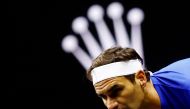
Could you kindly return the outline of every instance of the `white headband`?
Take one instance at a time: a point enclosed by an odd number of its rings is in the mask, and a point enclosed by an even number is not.
[[[93,84],[97,84],[96,83],[109,78],[113,77],[126,75],[133,74],[141,70],[143,70],[143,69],[142,65],[138,59],[134,60],[133,60],[118,62],[116,62],[108,64],[94,68],[91,72],[92,80],[93,80]]]

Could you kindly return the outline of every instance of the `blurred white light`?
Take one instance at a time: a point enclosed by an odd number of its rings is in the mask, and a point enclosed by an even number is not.
[[[122,4],[118,2],[113,2],[115,3],[110,4],[107,9],[107,13],[110,18],[113,19],[121,18],[122,15],[124,11]]]
[[[78,41],[76,37],[72,35],[69,35],[65,36],[65,37],[62,41],[61,46],[62,44],[62,49],[67,52],[73,52],[77,49],[78,45]]]
[[[78,33],[82,34],[81,33],[85,32],[88,28],[88,22],[86,18],[84,17],[77,17],[77,18],[73,20],[72,24],[72,28],[74,32]]]
[[[132,24],[133,25],[138,25],[142,22],[144,18],[144,14],[142,10],[138,8],[135,8],[131,9],[128,13],[127,18],[128,22]]]
[[[87,15],[90,20],[95,22],[100,20],[103,19],[104,13],[104,12],[103,8],[99,5],[94,5],[90,7],[87,13]]]

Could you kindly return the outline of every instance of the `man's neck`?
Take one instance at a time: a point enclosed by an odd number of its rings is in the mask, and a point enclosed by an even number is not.
[[[146,83],[146,87],[144,87],[144,91],[145,97],[143,98],[145,98],[143,102],[141,107],[143,107],[140,109],[161,109],[160,99],[158,94],[153,85],[151,81]]]

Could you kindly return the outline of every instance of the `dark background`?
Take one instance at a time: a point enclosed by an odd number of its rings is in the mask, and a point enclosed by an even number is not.
[[[42,1],[16,2],[11,4],[9,11],[11,12],[10,15],[13,19],[14,24],[16,24],[16,69],[14,81],[10,83],[8,100],[10,100],[10,104],[8,106],[23,108],[31,108],[76,109],[104,109],[102,102],[95,94],[92,84],[87,79],[85,75],[85,71],[78,61],[72,54],[66,53],[62,50],[61,45],[62,38],[68,34],[74,34],[71,28],[71,24],[73,19],[79,16],[86,16],[87,9],[92,5],[96,3],[106,7],[114,1],[108,0],[70,0],[66,1],[62,0],[55,0],[50,2],[46,1]],[[134,0],[119,0],[124,6],[126,12],[133,7],[140,7],[145,12],[145,19],[142,25],[143,42],[145,59],[147,68],[152,71],[155,71],[177,60],[189,57],[190,53],[189,46],[190,29],[189,31],[190,20],[189,13],[190,8],[187,2],[178,0],[176,1],[162,1],[158,0],[156,1]],[[111,21],[107,18],[107,23],[111,28]],[[130,30],[130,25],[125,21],[128,31]],[[80,42],[81,46],[85,49],[83,43]]]

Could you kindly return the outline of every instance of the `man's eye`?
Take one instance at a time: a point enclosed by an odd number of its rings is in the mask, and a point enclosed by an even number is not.
[[[110,96],[112,98],[114,98],[118,96],[119,92],[120,91],[115,91],[111,93]]]
[[[119,86],[114,86],[111,91],[110,96],[110,97],[114,98],[117,97],[123,88]]]

